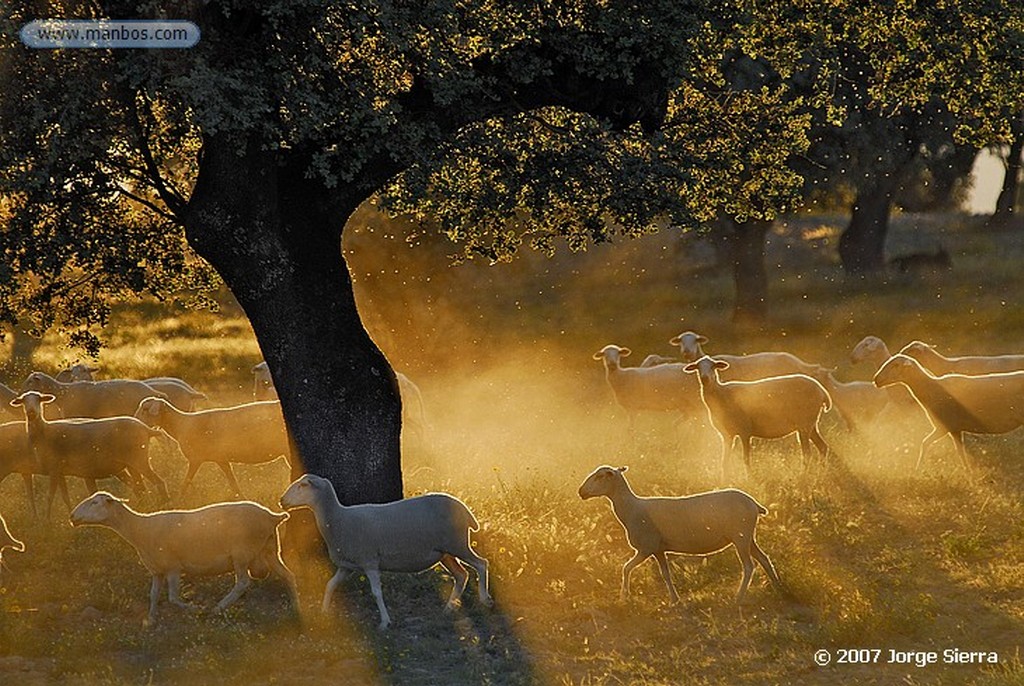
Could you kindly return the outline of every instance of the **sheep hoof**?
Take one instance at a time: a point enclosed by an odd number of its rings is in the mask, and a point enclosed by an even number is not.
[[[386,621],[382,621],[378,626],[378,630],[382,632],[387,631],[390,625],[390,622]]]
[[[454,602],[447,602],[443,610],[445,614],[452,614],[458,606],[458,603]]]
[[[492,597],[488,596],[488,597],[481,599],[481,603],[486,607],[493,608],[495,603]]]

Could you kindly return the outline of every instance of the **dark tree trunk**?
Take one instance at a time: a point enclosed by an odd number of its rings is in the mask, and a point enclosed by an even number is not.
[[[865,185],[859,189],[852,211],[850,223],[841,235],[838,250],[844,270],[848,276],[881,276],[885,269],[884,249],[896,184],[889,178]]]
[[[1006,169],[1000,193],[997,199],[995,210],[991,218],[992,221],[998,223],[1008,221],[1014,217],[1018,195],[1022,162],[1022,154],[1024,154],[1024,115],[1015,118],[1012,130],[1014,137],[1009,149],[1005,164]]]
[[[399,500],[403,496],[400,454],[401,404],[394,372],[363,326],[353,296],[352,284],[340,249],[343,224],[362,198],[324,187],[305,176],[306,162],[298,152],[274,154],[214,136],[204,141],[200,171],[186,217],[186,234],[191,245],[216,268],[246,312],[271,370],[298,456],[293,456],[293,473],[312,472],[331,479],[343,504]]]
[[[765,264],[765,239],[772,222],[757,220],[752,220],[740,223],[730,219],[725,221],[729,229],[729,252],[732,266],[735,289],[735,299],[733,313],[733,322],[740,324],[762,324],[768,311],[768,280]]]
[[[12,332],[12,346],[11,357],[0,370],[5,378],[18,383],[34,369],[33,360],[35,351],[40,347],[42,339],[27,333],[20,325],[15,325]]]

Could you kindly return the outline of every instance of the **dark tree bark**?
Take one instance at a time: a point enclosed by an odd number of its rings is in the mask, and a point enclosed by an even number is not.
[[[729,229],[729,256],[731,261],[735,288],[735,298],[732,320],[738,324],[762,324],[768,312],[768,279],[765,264],[765,243],[767,232],[771,225],[770,221],[752,220],[742,223],[729,219],[725,222]]]
[[[848,276],[872,277],[883,275],[885,268],[884,248],[888,230],[890,214],[897,185],[894,175],[863,184],[858,190],[849,224],[840,237],[838,250],[844,270]]]
[[[245,147],[228,138],[211,137],[204,141],[201,169],[186,215],[186,234],[191,245],[218,270],[248,316],[271,370],[298,455],[293,457],[293,473],[312,472],[331,479],[343,503],[384,502],[399,499],[403,496],[400,454],[401,405],[395,375],[361,323],[340,245],[344,223],[362,199],[323,187],[302,173],[306,163],[301,152],[267,153],[254,144]]]
[[[35,351],[40,347],[42,340],[26,332],[21,326],[15,325],[11,334],[12,340],[11,356],[0,370],[6,379],[19,382],[34,369],[33,360]]]
[[[1012,128],[1013,138],[1005,163],[1006,169],[1000,193],[997,199],[995,210],[991,218],[991,222],[998,223],[1006,222],[1014,217],[1019,190],[1022,161],[1022,154],[1024,154],[1024,115],[1015,117]]]

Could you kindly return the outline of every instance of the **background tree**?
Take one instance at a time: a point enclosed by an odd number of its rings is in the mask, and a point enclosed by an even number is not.
[[[1024,154],[1024,111],[1010,118],[1010,131],[1012,139],[1005,150],[1005,158],[1001,155],[1005,170],[1004,177],[993,214],[991,218],[992,223],[1004,223],[1009,221],[1015,216],[1019,193],[1021,167]]]

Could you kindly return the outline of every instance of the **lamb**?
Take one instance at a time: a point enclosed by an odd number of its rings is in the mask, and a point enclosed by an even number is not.
[[[1007,372],[1024,371],[1024,355],[1014,354],[991,356],[974,356],[946,357],[938,353],[934,346],[915,340],[905,346],[899,353],[915,359],[934,376],[942,376],[950,374],[959,374],[972,376]]]
[[[724,476],[727,456],[738,436],[742,440],[744,461],[748,469],[750,465],[750,437],[781,438],[797,432],[805,462],[810,459],[810,442],[814,444],[823,457],[829,456],[829,447],[819,433],[818,424],[821,412],[831,409],[832,401],[827,390],[816,380],[808,376],[797,374],[766,378],[755,381],[740,381],[722,382],[718,375],[720,370],[728,369],[728,362],[706,356],[684,367],[684,371],[697,375],[700,387],[700,395],[706,407],[712,424],[719,433],[722,443],[721,471]]]
[[[891,356],[890,351],[883,340],[873,335],[870,335],[863,338],[853,349],[850,355],[850,361],[854,364],[866,363],[872,369],[876,372]]]
[[[146,385],[164,394],[177,408],[189,411],[195,409],[197,402],[208,399],[206,395],[198,391],[182,379],[174,377],[153,377],[141,380]],[[57,381],[65,382],[78,381],[94,381],[94,373],[100,368],[77,364],[63,370],[55,377]]]
[[[802,374],[810,376],[829,370],[819,365],[807,363],[796,356],[786,352],[760,352],[744,355],[714,355],[715,359],[725,361],[730,365],[728,372],[721,376],[725,381],[748,381],[793,374]],[[686,331],[671,339],[670,344],[680,347],[682,363],[693,363],[705,355],[702,345],[708,342],[707,337],[691,331]]]
[[[453,609],[465,590],[469,576],[463,562],[476,569],[480,602],[489,607],[493,602],[488,590],[488,562],[474,552],[470,544],[470,532],[479,530],[478,522],[465,504],[453,496],[442,493],[432,493],[385,504],[341,506],[331,481],[308,473],[292,483],[280,498],[280,505],[287,510],[303,507],[311,509],[337,571],[326,586],[322,606],[325,612],[329,611],[333,593],[351,570],[362,572],[368,579],[380,616],[380,630],[387,629],[391,620],[382,596],[380,572],[415,573],[428,570],[440,563],[454,578],[455,583],[445,609]]]
[[[9,474],[16,473],[21,475],[25,486],[27,498],[34,516],[36,512],[32,474],[39,473],[40,468],[35,460],[29,443],[26,422],[22,421],[0,424],[0,484]]]
[[[707,556],[733,546],[744,567],[736,603],[743,604],[755,567],[755,559],[778,591],[784,592],[782,583],[771,561],[755,541],[755,530],[759,515],[767,515],[769,511],[744,491],[727,489],[680,497],[639,497],[631,489],[624,475],[626,467],[601,466],[591,473],[577,491],[582,500],[605,495],[610,501],[615,515],[625,530],[629,544],[636,553],[622,568],[621,596],[625,600],[630,594],[630,578],[634,568],[653,556],[658,562],[671,602],[678,602],[679,598],[673,583],[666,553]]]
[[[11,534],[3,517],[0,515],[0,588],[3,588],[3,554],[4,550],[9,548],[18,552],[24,552],[26,546],[22,542],[14,538]]]
[[[271,461],[283,456],[287,464],[290,451],[288,436],[280,409],[280,403],[276,401],[256,402],[231,407],[207,409],[193,412],[180,411],[164,398],[147,398],[141,402],[135,412],[135,417],[150,426],[162,428],[176,440],[189,465],[181,490],[182,495],[186,492],[199,468],[207,461],[217,465],[225,475],[237,498],[241,491],[230,463],[257,464]]]
[[[66,418],[76,417],[95,418],[131,416],[143,398],[150,397],[166,398],[166,395],[142,382],[131,380],[87,381],[77,381],[62,383],[42,372],[33,372],[26,380],[23,390],[44,393],[54,397],[60,409],[62,416]]]
[[[604,361],[607,383],[611,388],[618,404],[627,412],[632,432],[635,413],[641,411],[669,411],[678,412],[690,417],[698,416],[700,405],[697,383],[682,372],[682,363],[670,363],[649,367],[621,367],[621,358],[631,355],[631,349],[613,345],[607,345],[593,355],[593,359]]]
[[[77,505],[69,517],[73,526],[102,526],[112,529],[135,548],[143,565],[152,576],[147,624],[154,622],[163,585],[167,584],[169,601],[176,606],[191,609],[180,597],[181,575],[215,575],[234,572],[235,584],[216,606],[214,612],[221,612],[235,602],[251,584],[251,578],[263,578],[269,573],[283,580],[288,586],[293,602],[297,607],[297,591],[294,577],[281,558],[279,527],[289,517],[287,513],[276,513],[259,504],[247,501],[218,503],[191,510],[169,510],[143,514],[131,509],[125,501],[105,492],[98,492]]]
[[[396,376],[403,401],[402,407],[403,415],[403,422],[421,436],[428,427],[422,394],[418,386],[404,374],[396,371]],[[251,369],[254,376],[254,384],[253,397],[255,401],[276,400],[278,396],[267,361],[262,361]]]
[[[963,466],[969,468],[963,441],[963,433],[996,434],[1009,432],[1024,424],[1024,371],[999,373],[977,376],[954,374],[937,377],[933,376],[915,359],[903,354],[897,354],[885,363],[874,377],[875,386],[884,387],[899,383],[907,387],[925,411],[934,429],[921,442],[916,468],[920,468],[926,449],[949,434],[952,439]]]
[[[114,476],[123,478],[126,471],[134,480],[136,487],[141,489],[143,477],[153,483],[162,499],[167,500],[168,496],[164,480],[152,469],[148,454],[148,440],[155,436],[167,437],[166,433],[158,429],[152,429],[132,417],[115,417],[50,421],[44,418],[43,407],[55,399],[52,395],[28,390],[10,403],[22,407],[26,418],[29,445],[42,471],[51,477],[47,503],[47,517],[50,513],[53,499],[59,485],[66,506],[71,507],[65,476],[74,475],[83,477],[90,489],[95,490],[96,479]]]
[[[829,392],[835,408],[846,424],[852,430],[856,430],[879,416],[889,403],[889,395],[886,389],[880,389],[871,382],[865,381],[839,382],[830,371],[824,370],[812,376]]]

